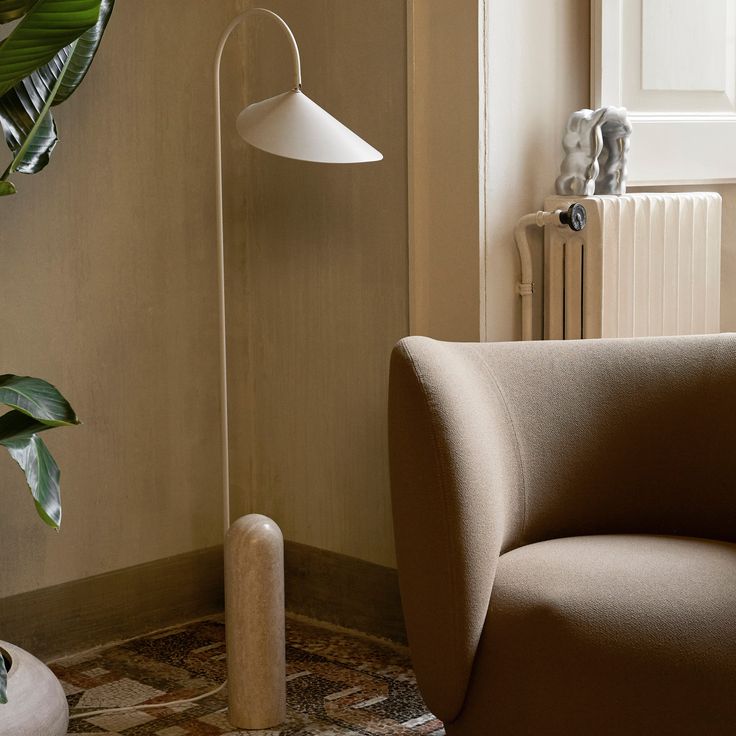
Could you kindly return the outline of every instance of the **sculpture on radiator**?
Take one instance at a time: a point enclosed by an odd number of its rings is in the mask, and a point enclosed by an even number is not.
[[[584,109],[574,112],[569,118],[563,139],[563,146],[565,153],[559,176],[556,181],[556,194],[561,195],[590,196],[594,194],[605,194],[622,195],[626,193],[627,161],[630,144],[631,128],[625,108],[605,107],[596,110]]]

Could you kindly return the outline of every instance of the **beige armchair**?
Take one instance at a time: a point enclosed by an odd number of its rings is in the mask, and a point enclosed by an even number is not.
[[[448,736],[481,736],[582,734],[593,736],[711,736],[736,734],[736,335],[698,337],[482,344],[440,342],[418,337],[403,339],[393,351],[390,381],[390,448],[395,531],[401,590],[410,647],[419,685],[429,707],[445,722]]]

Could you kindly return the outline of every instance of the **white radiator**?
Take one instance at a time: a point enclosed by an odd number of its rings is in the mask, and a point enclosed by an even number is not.
[[[579,233],[555,225],[545,225],[544,278],[544,339],[567,339],[714,333],[720,330],[721,197],[717,193],[694,193],[640,193],[617,196],[569,197],[556,195],[545,200],[545,210],[565,209],[574,202],[582,204],[587,210],[587,226]]]

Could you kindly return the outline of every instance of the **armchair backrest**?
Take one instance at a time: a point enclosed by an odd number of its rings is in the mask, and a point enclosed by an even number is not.
[[[524,526],[516,539],[506,541],[513,546],[563,536],[604,533],[653,533],[682,535],[736,541],[736,335],[687,337],[475,346],[476,355],[504,398],[519,451],[526,506]]]

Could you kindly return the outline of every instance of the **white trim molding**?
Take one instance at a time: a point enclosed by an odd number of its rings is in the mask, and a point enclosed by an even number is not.
[[[477,340],[485,338],[485,266],[486,138],[487,122],[485,0],[407,0],[407,86],[410,334],[421,334],[447,340]]]

